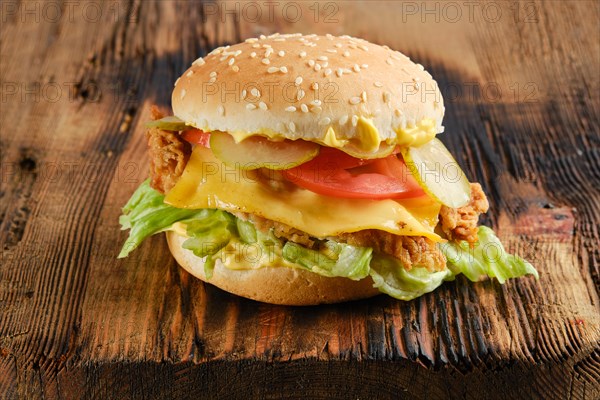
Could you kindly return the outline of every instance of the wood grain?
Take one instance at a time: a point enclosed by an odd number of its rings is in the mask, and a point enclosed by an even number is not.
[[[63,6],[60,19],[42,2],[5,2],[1,3],[0,52],[0,154],[1,158],[0,221],[0,399],[73,398],[555,398],[591,399],[600,397],[600,131],[600,47],[597,29],[600,7],[596,1],[471,3],[472,17],[467,6],[456,2],[428,2],[429,14],[422,2],[320,2],[317,19],[309,2],[297,2],[304,15],[297,22],[278,5],[270,19],[265,4],[258,22],[243,12],[243,3],[230,3],[164,1],[84,2]],[[148,173],[143,126],[152,103],[168,106],[173,82],[195,58],[217,46],[276,31],[357,35],[402,51],[424,65],[438,81],[447,103],[444,140],[472,180],[481,182],[492,204],[485,222],[495,228],[508,249],[532,261],[540,272],[540,281],[528,277],[500,285],[492,280],[473,284],[462,277],[413,302],[401,302],[385,297],[339,305],[299,308],[266,305],[238,298],[195,280],[173,262],[163,237],[155,236],[125,260],[115,259],[125,234],[119,232],[118,217],[122,205]],[[457,20],[451,6],[458,3],[463,14]]]

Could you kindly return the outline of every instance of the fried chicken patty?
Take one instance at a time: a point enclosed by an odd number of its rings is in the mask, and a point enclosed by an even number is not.
[[[443,270],[446,266],[446,259],[434,241],[422,236],[401,236],[383,231],[370,229],[340,235],[334,238],[337,241],[361,247],[371,247],[376,252],[390,255],[400,259],[405,269],[409,270],[416,266],[424,267],[431,271]],[[192,146],[177,133],[150,127],[146,133],[150,150],[150,160],[151,186],[162,193],[168,192],[175,184],[181,175],[189,159]],[[477,226],[479,215],[487,211],[489,205],[486,197],[478,183],[471,183],[471,202],[465,206],[455,209],[442,206],[439,217],[441,229],[449,240],[466,240],[472,243],[477,242]],[[317,246],[324,238],[314,238],[307,233],[285,224],[254,215],[239,212],[238,217],[252,222],[257,229],[264,232],[272,231],[278,238],[292,241],[310,248]],[[152,119],[156,120],[164,117],[157,107],[152,107]]]
[[[471,183],[471,199],[468,205],[458,208],[451,208],[446,206],[442,206],[440,212],[439,219],[442,230],[448,239],[456,241],[465,240],[474,244],[477,240],[478,223],[479,215],[488,211],[489,205],[487,198],[479,183]]]
[[[150,173],[151,179],[150,186],[162,193],[168,192],[175,184],[181,175],[189,159],[192,149],[190,144],[186,141],[176,132],[167,131],[156,128],[147,128],[146,135],[148,141],[150,160]],[[158,120],[165,117],[155,105],[151,109],[151,116],[152,120]]]

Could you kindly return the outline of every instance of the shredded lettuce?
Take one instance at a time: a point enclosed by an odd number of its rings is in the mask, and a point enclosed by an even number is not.
[[[123,229],[130,229],[129,235],[118,257],[124,258],[147,237],[162,231],[173,229],[176,222],[181,224],[177,228],[185,227],[188,238],[182,246],[192,251],[196,256],[204,258],[205,274],[210,280],[216,261],[220,259],[230,268],[258,268],[275,264],[305,269],[327,277],[342,277],[357,280],[370,276],[380,291],[400,300],[411,300],[437,288],[445,281],[454,280],[458,274],[463,274],[473,282],[487,277],[496,278],[502,284],[508,279],[531,274],[538,278],[538,273],[532,265],[519,257],[507,253],[498,238],[490,228],[481,225],[478,231],[479,240],[473,247],[466,242],[449,242],[438,245],[447,259],[447,268],[441,271],[431,272],[422,267],[416,266],[409,271],[405,270],[400,260],[386,255],[373,253],[372,248],[358,247],[329,240],[320,241],[319,250],[309,249],[291,241],[285,242],[275,236],[272,231],[265,233],[257,230],[251,222],[245,221],[224,211],[211,209],[195,210],[179,209],[164,203],[164,196],[151,188],[147,179],[135,192],[125,206],[120,221]]]
[[[372,248],[357,247],[329,240],[325,242],[321,251],[308,249],[296,243],[288,241],[283,248],[283,258],[289,261],[297,264],[315,273],[329,277],[345,277],[354,280],[359,280],[365,278],[369,273],[369,267],[372,256]]]
[[[204,265],[204,271],[207,278],[211,279],[216,259],[213,257],[207,257],[215,255],[228,244],[237,233],[236,226],[236,218],[232,215],[226,212],[219,210],[205,210],[203,214],[185,222],[188,239],[182,243],[182,247],[191,251],[197,256],[202,258],[207,256]]]
[[[373,257],[370,270],[370,275],[376,286],[380,291],[400,300],[411,300],[421,296],[432,291],[438,287],[445,281],[454,279],[454,274],[448,269],[436,272],[431,272],[422,267],[417,267],[413,268],[409,271],[405,270],[402,264],[398,259],[388,256],[379,254]]]
[[[468,242],[464,241],[458,242],[449,242],[441,244],[440,247],[447,259],[448,268],[456,275],[462,273],[471,281],[478,281],[486,277],[495,278],[502,284],[509,278],[514,278],[521,277],[528,274],[534,275],[536,279],[540,279],[538,273],[530,263],[515,255],[508,254],[493,230],[485,226],[480,226],[478,230],[478,236],[479,240],[474,247],[470,247]]]

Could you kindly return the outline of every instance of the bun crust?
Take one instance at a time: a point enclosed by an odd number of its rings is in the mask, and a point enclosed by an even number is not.
[[[204,281],[236,295],[267,303],[286,305],[312,305],[341,302],[366,298],[380,294],[379,290],[373,287],[373,280],[369,277],[357,282],[344,278],[327,278],[311,272],[299,269],[284,267],[269,267],[253,270],[231,270],[225,267],[218,261],[214,269],[213,275],[210,279],[206,279],[203,260],[181,246],[186,238],[174,232],[168,231],[166,235],[168,244],[171,252],[179,264],[192,275]]]
[[[443,100],[436,83],[422,65],[414,63],[400,52],[356,38],[312,35],[272,35],[234,45],[216,49],[204,58],[197,59],[178,81],[172,94],[173,113],[189,124],[206,131],[223,131],[241,135],[261,135],[270,137],[308,140],[328,144],[348,140],[360,146],[361,142],[374,140],[391,144],[408,144],[402,133],[425,122],[428,132],[435,134],[443,131],[442,122],[444,111]],[[374,137],[371,132],[365,132],[363,120],[375,127],[378,134]]]

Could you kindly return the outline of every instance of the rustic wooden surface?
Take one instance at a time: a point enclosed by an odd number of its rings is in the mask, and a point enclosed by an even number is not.
[[[600,261],[599,6],[597,1],[507,2],[331,2],[318,4],[318,16],[313,2],[264,4],[242,9],[246,3],[202,3],[181,1],[87,2],[59,2],[4,1],[0,4],[1,154],[0,389],[1,399],[142,398],[557,398],[592,399],[600,397]],[[539,282],[529,277],[501,285],[491,281],[472,284],[461,278],[411,303],[384,297],[341,305],[303,308],[272,306],[237,298],[193,279],[172,261],[163,237],[154,237],[124,261],[115,259],[125,235],[118,230],[120,208],[147,173],[143,126],[152,103],[168,105],[173,82],[192,60],[218,45],[273,31],[350,34],[399,49],[425,65],[441,85],[447,104],[445,141],[472,179],[482,183],[492,202],[486,223],[493,225],[509,249],[532,261],[541,274]],[[295,22],[298,6],[303,18]]]

